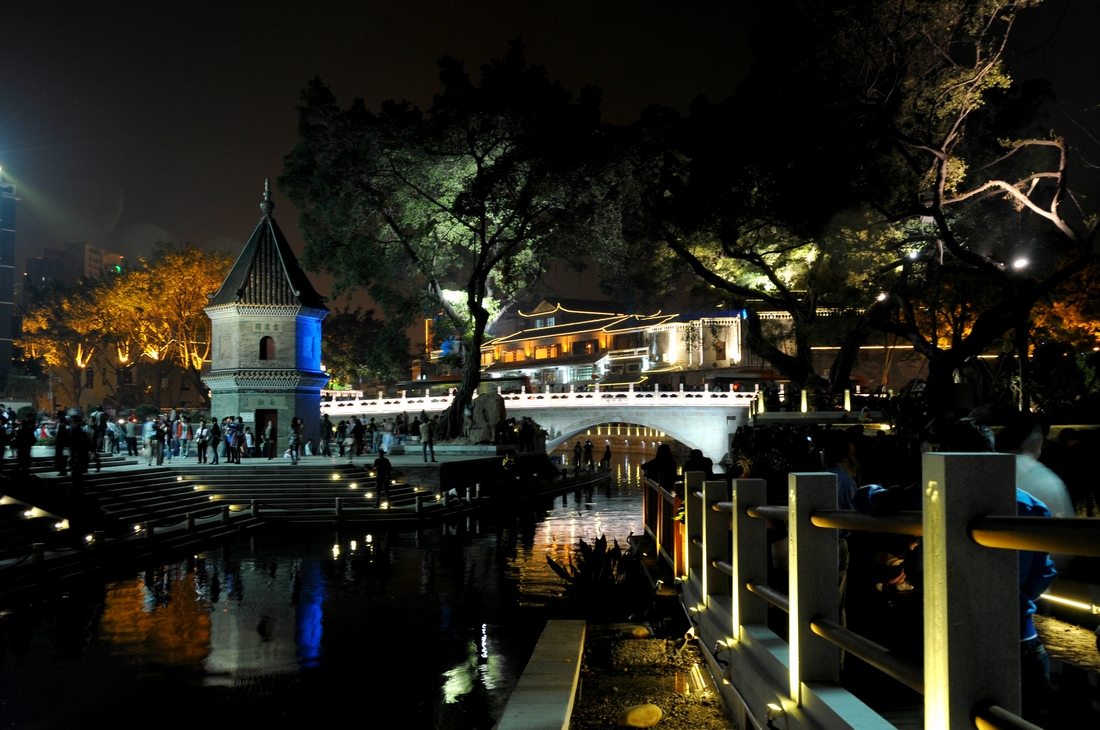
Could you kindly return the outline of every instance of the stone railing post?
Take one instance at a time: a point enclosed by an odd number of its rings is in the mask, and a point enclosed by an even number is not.
[[[1015,714],[1020,714],[1020,635],[1018,558],[1017,551],[980,547],[969,538],[968,523],[979,515],[1016,515],[1015,483],[1016,469],[1013,455],[943,453],[923,455],[924,645],[925,727],[972,727],[971,714],[976,702],[986,699]]]
[[[731,563],[730,536],[730,517],[728,513],[715,511],[712,507],[719,502],[726,500],[727,488],[724,480],[704,482],[703,519],[703,588],[708,608],[711,607],[710,596],[731,596],[732,585],[725,573],[713,566],[715,561]],[[732,633],[727,634],[732,637]]]
[[[735,479],[732,483],[733,512],[731,525],[733,531],[731,564],[733,569],[732,583],[731,638],[742,641],[741,627],[748,625],[767,625],[767,604],[748,590],[746,586],[750,581],[766,586],[768,577],[769,547],[767,541],[766,520],[749,517],[747,513],[748,508],[766,505],[766,481],[759,479]]]
[[[791,473],[789,479],[789,599],[790,603],[789,634],[790,698],[801,706],[803,684],[809,682],[840,683],[840,649],[812,632],[809,624],[817,616],[834,621],[839,619],[838,530],[813,527],[809,515],[816,509],[837,509],[837,479],[834,474],[825,472]]]

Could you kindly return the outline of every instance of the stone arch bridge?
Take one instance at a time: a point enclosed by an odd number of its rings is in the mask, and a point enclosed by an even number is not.
[[[529,416],[548,432],[547,451],[592,428],[607,423],[623,423],[645,427],[659,431],[690,448],[699,449],[717,464],[726,455],[730,436],[738,426],[746,425],[756,392],[708,391],[628,392],[614,391],[503,394],[510,417]],[[442,412],[450,405],[451,396],[410,396],[407,391],[405,397],[323,402],[320,409],[335,421],[355,416],[380,418],[407,412],[411,416],[424,411],[430,414]]]

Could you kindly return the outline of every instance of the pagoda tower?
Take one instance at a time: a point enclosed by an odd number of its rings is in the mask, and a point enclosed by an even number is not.
[[[286,447],[290,421],[295,415],[303,421],[302,440],[319,437],[320,391],[330,378],[321,369],[321,324],[328,312],[324,298],[314,289],[273,217],[269,183],[265,180],[264,199],[260,206],[263,215],[223,283],[205,308],[212,324],[212,368],[204,379],[212,394],[212,417],[240,416],[258,437],[270,421],[276,426],[280,450]]]

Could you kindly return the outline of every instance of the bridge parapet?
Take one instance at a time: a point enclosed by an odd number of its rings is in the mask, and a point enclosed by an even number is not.
[[[512,394],[501,394],[509,410],[550,409],[575,408],[579,407],[606,408],[629,406],[663,407],[736,408],[749,408],[756,401],[758,393],[752,392],[721,391],[595,391],[566,393],[535,392]],[[429,413],[438,413],[449,407],[454,399],[450,396],[417,396],[406,393],[402,397],[392,398],[383,397],[321,403],[321,412],[330,416],[383,415],[423,410]]]
[[[725,681],[720,687],[739,727],[760,726],[794,728],[886,728],[894,726],[839,685],[840,649],[850,653],[923,695],[925,728],[1035,727],[1013,716],[1021,712],[1019,580],[1017,550],[1100,556],[1100,519],[1016,517],[1014,457],[1000,454],[929,454],[924,457],[923,511],[878,517],[836,508],[836,478],[830,473],[795,473],[789,477],[789,506],[767,506],[763,480],[733,480],[731,498],[723,481],[703,482],[701,474],[685,474],[685,518],[679,546],[668,545],[671,533],[661,520],[662,490],[655,483],[646,484],[644,528],[659,542],[659,555],[671,563],[681,549],[685,557],[674,564],[683,581],[683,598],[707,650],[712,670]],[[840,559],[838,530],[868,530],[924,537],[924,663],[916,667],[839,623],[837,590]],[[766,584],[770,549],[765,536],[765,520],[788,522],[789,583],[786,592]],[[789,613],[789,641],[784,641],[767,627],[767,603]]]

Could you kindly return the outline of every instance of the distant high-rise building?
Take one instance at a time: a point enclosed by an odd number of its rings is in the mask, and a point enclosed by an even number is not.
[[[16,188],[14,184],[6,183],[0,172],[0,393],[6,391],[13,353],[14,279],[15,233],[16,213]]]
[[[105,274],[121,272],[123,263],[123,255],[108,252],[86,243],[72,242],[63,244],[61,249],[46,249],[41,257],[26,259],[26,272],[24,278],[24,299],[31,288],[43,288],[51,283],[70,284],[78,280],[89,280],[99,278]]]

